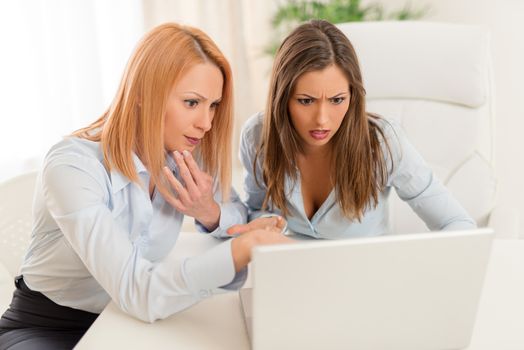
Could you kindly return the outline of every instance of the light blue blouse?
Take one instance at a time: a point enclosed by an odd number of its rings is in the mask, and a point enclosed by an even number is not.
[[[30,288],[43,294],[58,304],[99,314],[111,299],[124,311],[138,318],[149,322],[167,317],[213,294],[220,287],[228,289],[239,289],[247,277],[246,269],[235,275],[230,239],[196,256],[173,256],[170,252],[175,245],[182,225],[183,215],[171,207],[156,190],[151,201],[149,194],[149,174],[137,156],[133,155],[134,164],[144,186],[134,183],[117,171],[109,171],[104,167],[99,143],[70,136],[57,144],[47,154],[42,171],[37,180],[33,210],[34,219],[31,242],[21,269],[25,281]],[[230,201],[220,204],[221,212],[219,227],[210,234],[217,237],[226,237],[225,230],[234,224],[246,222],[247,211],[234,192]],[[167,164],[178,178],[176,163],[167,156]],[[214,198],[220,203],[220,195],[217,191]]]
[[[388,151],[383,151],[387,159],[389,177],[385,188],[379,195],[378,205],[374,208],[368,208],[360,222],[345,217],[336,201],[334,189],[330,193],[325,201],[309,221],[305,213],[301,189],[300,173],[297,169],[297,180],[295,184],[289,177],[285,181],[285,188],[287,195],[287,203],[290,214],[286,218],[288,222],[288,229],[294,233],[305,235],[316,238],[333,239],[381,235],[389,233],[387,200],[392,187],[394,188],[401,199],[406,201],[431,230],[449,230],[470,229],[476,227],[475,222],[452,196],[443,184],[438,180],[419,154],[409,142],[400,127],[392,121],[380,120],[379,123],[391,148],[393,160],[392,169]],[[250,220],[270,212],[261,210],[267,188],[262,179],[262,155],[258,158],[255,172],[260,185],[256,183],[253,164],[257,148],[260,142],[263,120],[263,113],[258,113],[250,118],[243,127],[239,151],[241,160],[246,171],[244,180],[245,202],[248,207]],[[383,150],[385,150],[385,144],[382,139]],[[282,214],[276,208],[275,213]]]

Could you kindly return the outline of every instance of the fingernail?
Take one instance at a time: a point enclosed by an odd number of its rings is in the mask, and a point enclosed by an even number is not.
[[[190,152],[188,150],[184,150],[183,153],[184,156],[186,157],[190,156]]]
[[[176,151],[174,151],[174,153],[175,157],[180,158],[181,156],[180,152]]]

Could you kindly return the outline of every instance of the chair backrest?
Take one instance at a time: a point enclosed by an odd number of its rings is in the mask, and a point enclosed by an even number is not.
[[[0,262],[13,277],[17,274],[30,239],[32,224],[32,210],[33,196],[37,172],[30,172],[10,179],[4,182],[0,183]]]
[[[367,96],[367,110],[398,121],[411,141],[432,168],[437,177],[441,179],[471,215],[481,226],[486,224],[488,216],[494,205],[496,189],[496,183],[493,173],[493,122],[493,88],[489,47],[489,33],[481,27],[468,25],[408,21],[398,22],[380,22],[346,23],[337,25],[349,38],[356,50],[362,70]],[[414,214],[412,210],[393,193],[390,203],[392,231],[398,233],[413,232],[427,230],[423,222]]]

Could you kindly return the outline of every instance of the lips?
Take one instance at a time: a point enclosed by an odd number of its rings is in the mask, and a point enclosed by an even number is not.
[[[198,145],[201,139],[199,138],[197,138],[186,136],[185,137],[189,144],[194,145]]]
[[[318,140],[321,140],[326,139],[330,132],[330,130],[316,129],[318,130],[312,130],[311,129],[310,134],[314,139]]]

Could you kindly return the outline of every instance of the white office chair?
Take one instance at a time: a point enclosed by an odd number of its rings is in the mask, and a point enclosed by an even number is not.
[[[348,37],[354,46],[360,61],[367,95],[367,110],[399,122],[410,140],[444,183],[480,226],[492,225],[498,237],[518,238],[518,218],[516,209],[496,207],[496,180],[493,169],[494,155],[494,141],[493,86],[489,47],[489,33],[480,27],[468,25],[406,21],[400,22],[386,22],[343,23],[338,26]],[[417,232],[427,230],[424,224],[408,206],[392,192],[390,204],[392,232],[398,233]]]
[[[33,196],[37,172],[30,172],[10,179],[0,184],[0,305],[0,314],[8,304],[11,297],[11,291],[14,289],[13,278],[17,274],[30,239],[31,231],[32,209]]]

